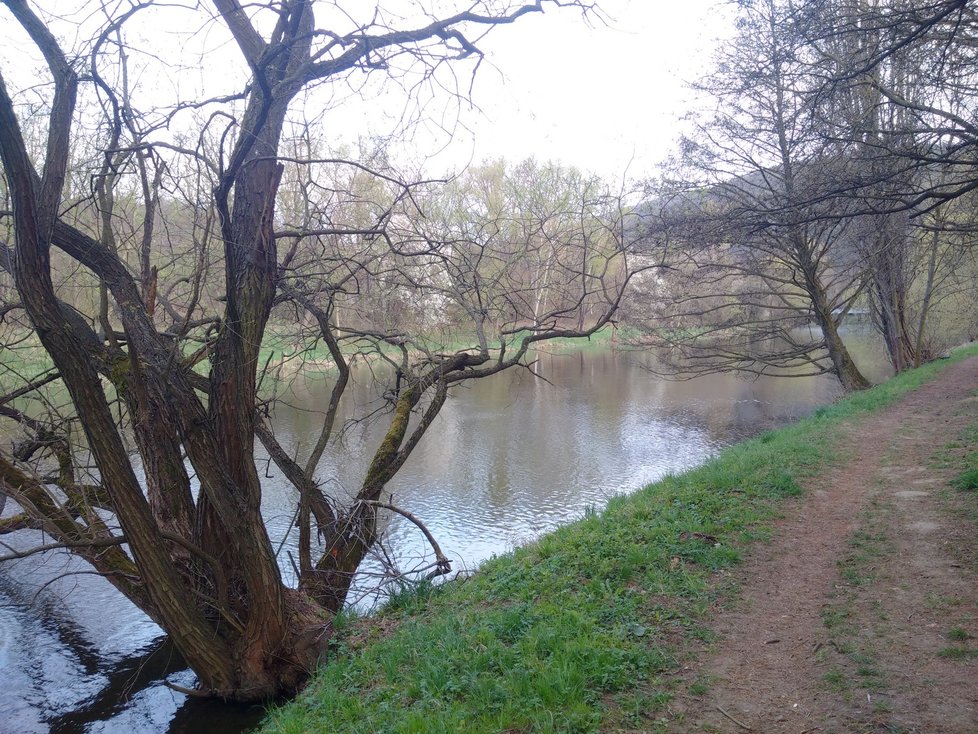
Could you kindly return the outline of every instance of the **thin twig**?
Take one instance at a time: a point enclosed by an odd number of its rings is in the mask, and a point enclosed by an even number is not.
[[[731,721],[743,729],[747,731],[754,731],[751,727],[741,722],[735,718],[730,714],[722,708],[720,706],[716,706],[716,710],[720,712],[724,716]]]
[[[98,547],[108,547],[121,545],[127,542],[125,537],[116,536],[109,538],[99,538],[74,542],[60,542],[41,545],[22,551],[18,551],[5,543],[0,543],[5,548],[11,552],[0,557],[0,562],[25,558],[43,552],[53,550]]]

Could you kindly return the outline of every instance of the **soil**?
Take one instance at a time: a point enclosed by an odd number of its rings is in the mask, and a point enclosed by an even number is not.
[[[738,596],[712,617],[715,642],[693,653],[669,712],[669,732],[828,734],[973,734],[978,732],[978,548],[975,542],[978,502],[975,493],[952,489],[951,482],[962,470],[963,453],[975,450],[973,433],[978,422],[978,357],[949,366],[941,375],[886,410],[850,426],[841,444],[850,447],[837,466],[810,480],[804,497],[787,507],[770,544],[756,546],[738,572],[742,582]],[[960,437],[971,428],[971,447]]]

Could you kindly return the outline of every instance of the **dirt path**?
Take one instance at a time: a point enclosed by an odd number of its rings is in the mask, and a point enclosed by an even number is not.
[[[741,568],[744,584],[740,598],[714,619],[718,638],[684,674],[686,686],[673,702],[670,732],[838,733],[971,734],[978,732],[978,554],[975,549],[977,503],[973,496],[949,488],[949,481],[959,473],[963,446],[953,446],[966,430],[978,431],[978,362],[977,358],[950,366],[940,377],[850,431],[851,457],[810,483],[805,498],[788,509],[771,544],[758,548]]]

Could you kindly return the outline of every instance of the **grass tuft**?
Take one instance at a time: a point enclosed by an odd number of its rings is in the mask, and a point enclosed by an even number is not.
[[[978,491],[978,467],[966,470],[953,480],[952,485],[958,489],[966,491]]]
[[[952,660],[967,660],[978,657],[978,649],[961,647],[947,647],[937,652],[940,657]]]

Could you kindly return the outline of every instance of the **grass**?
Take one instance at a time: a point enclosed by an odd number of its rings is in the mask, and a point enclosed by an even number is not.
[[[942,458],[951,465],[959,469],[960,473],[951,482],[952,486],[960,490],[971,492],[978,491],[978,451],[968,449],[978,444],[978,422],[964,430],[958,438],[945,445]]]
[[[966,660],[978,657],[978,649],[959,647],[947,647],[939,651],[938,654],[941,657],[953,660]]]
[[[843,672],[835,668],[827,672],[822,676],[822,680],[829,689],[838,692],[843,692],[849,689],[849,684],[848,680]]]
[[[883,532],[876,528],[867,525],[856,530],[848,540],[850,551],[838,564],[842,578],[851,586],[859,586],[874,580],[874,563],[892,552],[892,544]],[[871,514],[879,510],[875,502],[870,510]]]
[[[978,465],[973,468],[969,468],[964,471],[952,481],[953,486],[961,490],[968,491],[978,491]],[[973,463],[978,464],[978,456],[974,456],[969,460]]]
[[[874,498],[862,514],[859,526],[848,538],[848,552],[837,562],[840,579],[831,602],[821,610],[822,620],[829,638],[825,656],[819,662],[832,661],[833,665],[822,677],[824,686],[851,701],[858,691],[875,692],[885,688],[884,676],[877,663],[875,650],[864,630],[858,628],[858,604],[865,587],[877,580],[880,562],[894,552],[894,546],[878,522],[888,509]],[[881,624],[887,620],[880,604],[876,601],[871,603]],[[829,654],[828,649],[834,649],[837,655]],[[873,708],[878,714],[882,709]]]
[[[823,409],[800,423],[731,448],[698,469],[660,481],[508,555],[491,559],[471,578],[402,595],[376,619],[350,625],[337,635],[335,655],[297,700],[272,712],[264,725],[267,732],[587,732],[661,727],[661,713],[675,687],[676,653],[685,639],[703,636],[701,624],[719,595],[730,590],[730,575],[722,572],[737,563],[746,544],[769,533],[768,522],[778,513],[781,501],[801,493],[804,480],[840,459],[836,441],[844,424],[888,405],[932,377],[948,362],[931,364]],[[873,554],[881,538],[858,538],[854,552]],[[876,677],[871,661],[865,661],[863,677]],[[958,353],[957,359],[978,353],[973,349]]]
[[[893,709],[892,704],[882,699],[877,699],[873,701],[873,711],[876,713],[890,713]]]
[[[949,640],[958,641],[966,641],[970,636],[964,628],[958,626],[950,629],[946,635]]]

